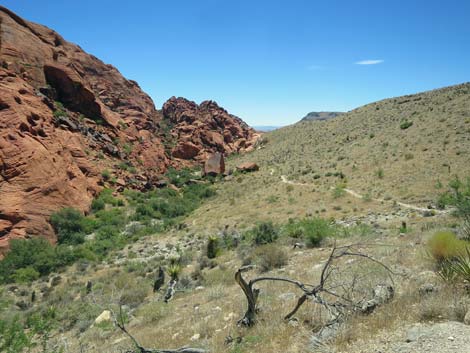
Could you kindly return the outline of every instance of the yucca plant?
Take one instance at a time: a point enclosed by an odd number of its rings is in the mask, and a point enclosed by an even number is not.
[[[464,252],[463,252],[451,260],[449,260],[449,267],[451,271],[455,273],[455,275],[461,278],[466,281],[470,282],[470,248],[466,247]]]
[[[168,272],[171,278],[174,280],[178,279],[179,276],[182,270],[181,266],[178,264],[173,264],[168,267]]]

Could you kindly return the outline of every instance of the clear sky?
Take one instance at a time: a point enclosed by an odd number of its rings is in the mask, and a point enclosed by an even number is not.
[[[232,0],[181,0],[177,1],[143,0],[126,1],[114,0],[0,0],[2,4],[26,19],[46,25],[107,63],[114,65],[128,78],[136,80],[153,99],[158,108],[171,96],[182,96],[198,102],[211,98],[252,125],[284,125],[297,121],[310,111],[346,111],[376,100],[470,81],[470,0],[324,0],[320,1]]]

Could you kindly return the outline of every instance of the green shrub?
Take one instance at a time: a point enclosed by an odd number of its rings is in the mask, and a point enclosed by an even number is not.
[[[467,178],[465,182],[462,181],[457,177],[449,183],[450,190],[440,196],[438,202],[438,206],[443,207],[450,205],[455,207],[455,215],[462,220],[461,229],[462,236],[466,239],[470,241],[470,178]]]
[[[50,221],[57,235],[58,241],[61,244],[78,244],[83,243],[84,239],[84,235],[82,222],[83,220],[83,216],[80,211],[72,208],[65,208],[52,214],[50,218]]]
[[[93,212],[98,212],[96,211],[102,210],[104,209],[106,204],[105,204],[104,200],[97,198],[92,201],[91,208]]]
[[[188,168],[180,169],[182,170],[177,170],[173,168],[169,168],[166,174],[166,176],[171,184],[175,185],[179,188],[185,185],[192,179],[197,179],[197,178],[194,173],[194,171]]]
[[[32,339],[32,334],[27,331],[21,323],[18,317],[8,321],[6,320],[0,319],[0,352],[11,353],[20,353],[25,351],[29,351],[34,345]]]
[[[212,236],[208,238],[207,247],[207,256],[209,259],[213,259],[216,258],[220,249],[219,248],[219,242],[217,237]]]
[[[323,218],[312,218],[307,218],[300,220],[295,221],[291,219],[288,224],[285,225],[283,231],[287,236],[295,238],[303,238],[307,241],[307,246],[312,247],[318,246],[324,238],[329,237],[336,235],[336,228],[331,223],[324,219]]]
[[[101,173],[102,178],[105,180],[109,180],[111,176],[111,175],[110,171],[105,169],[105,171],[104,169]]]
[[[27,267],[25,268],[20,268],[16,270],[12,276],[13,281],[17,283],[28,283],[33,281],[39,278],[40,275],[38,271],[37,271],[32,267]]]
[[[413,122],[411,121],[404,120],[400,125],[400,129],[404,130],[407,129],[413,125]]]
[[[10,241],[10,250],[5,257],[0,263],[0,282],[12,282],[18,279],[22,281],[32,280],[38,277],[37,273],[41,276],[46,275],[64,266],[74,262],[77,258],[75,253],[69,247],[60,245],[54,248],[51,244],[44,239],[40,238],[27,239],[14,239]]]
[[[253,242],[257,245],[267,244],[275,242],[279,235],[278,228],[274,226],[272,222],[261,222],[252,229],[247,233],[248,237],[252,239]]]

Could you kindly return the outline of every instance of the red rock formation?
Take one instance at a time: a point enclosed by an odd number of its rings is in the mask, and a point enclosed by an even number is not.
[[[157,111],[150,97],[142,91],[136,82],[124,78],[117,69],[84,52],[79,46],[68,42],[52,29],[24,20],[0,5],[0,255],[11,238],[40,235],[54,241],[55,237],[48,220],[51,213],[65,206],[72,206],[86,212],[93,198],[100,190],[103,183],[101,172],[107,168],[119,181],[120,186],[131,178],[140,181],[143,188],[153,183],[170,164],[176,167],[202,161],[207,153],[218,151],[228,153],[244,149],[253,143],[254,132],[241,121],[212,102],[204,102],[199,106],[186,100],[172,98],[164,106],[163,113],[167,118],[163,120],[161,112]],[[134,175],[115,167],[123,160],[132,164],[138,172]],[[169,124],[174,125],[169,136],[161,126]],[[175,146],[172,150],[165,149],[170,143]],[[240,145],[239,139],[246,141]]]
[[[259,137],[257,133],[239,118],[230,114],[224,109],[220,107],[214,101],[204,101],[199,105],[184,98],[179,98],[171,97],[163,106],[162,112],[165,119],[169,120],[169,124],[172,128],[171,131],[176,140],[179,141],[174,151],[180,151],[190,144],[199,148],[197,155],[194,149],[191,157],[202,162],[208,159],[209,154],[217,152],[228,154],[235,152],[243,152],[253,147]],[[180,157],[173,155],[178,158],[186,158]]]

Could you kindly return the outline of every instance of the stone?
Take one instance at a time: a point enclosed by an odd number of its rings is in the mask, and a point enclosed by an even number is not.
[[[183,141],[175,147],[172,152],[172,156],[176,158],[184,159],[189,160],[187,159],[192,159],[198,155],[201,149],[201,148],[197,146],[191,142],[185,141]]]
[[[192,341],[196,341],[200,339],[200,334],[198,333],[194,334],[190,339]]]
[[[376,286],[373,290],[373,295],[372,299],[368,300],[369,301],[364,302],[361,309],[363,314],[369,314],[373,312],[377,307],[386,303],[393,299],[394,295],[394,288],[390,285],[385,285],[381,284]]]
[[[111,322],[112,318],[112,315],[110,311],[109,310],[105,310],[96,318],[94,323],[96,324],[100,324],[104,322]]]
[[[257,171],[259,170],[259,166],[256,163],[252,162],[246,162],[237,166],[236,169],[241,172],[252,172]]]
[[[223,154],[216,152],[218,153],[211,154],[204,164],[204,174],[206,175],[215,176],[223,174],[225,171],[225,165],[224,158]]]

